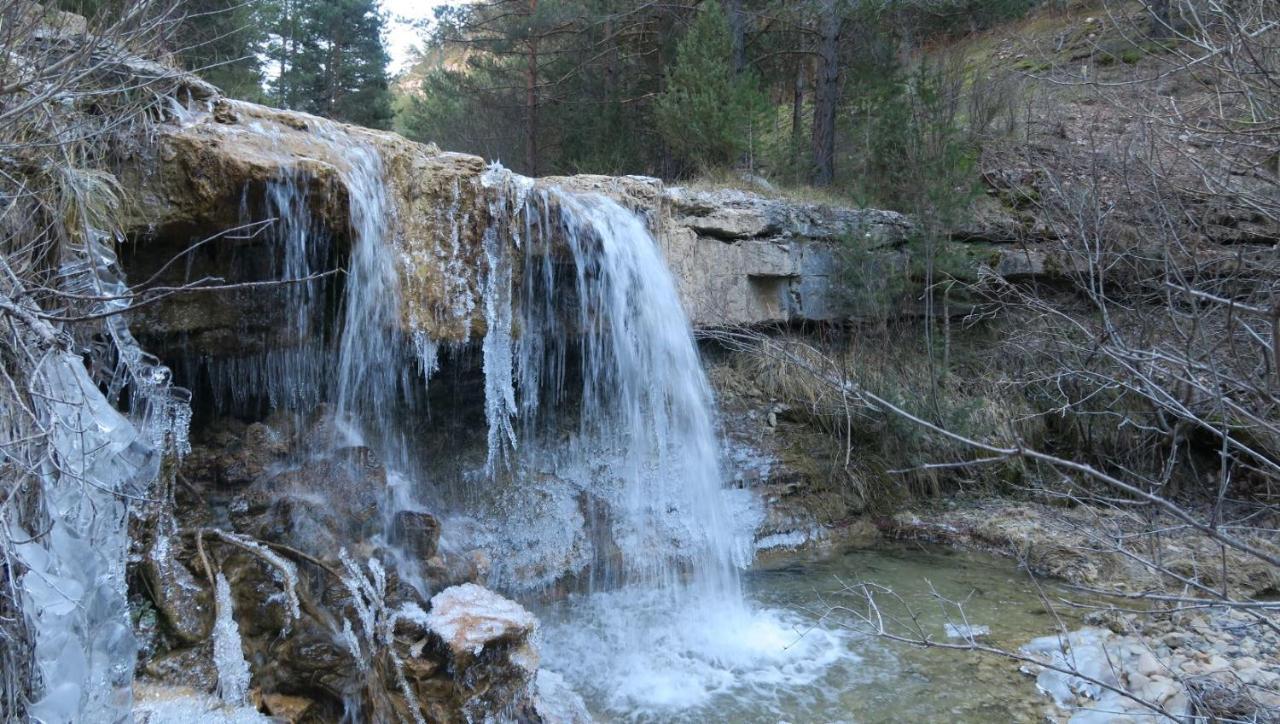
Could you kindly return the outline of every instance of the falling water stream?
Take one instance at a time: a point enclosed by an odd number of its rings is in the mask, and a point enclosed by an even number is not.
[[[564,675],[601,718],[649,721],[690,720],[777,721],[819,711],[833,718],[849,703],[838,695],[817,694],[858,679],[859,646],[850,632],[799,609],[796,596],[779,596],[743,577],[753,559],[752,535],[761,514],[750,492],[727,487],[714,400],[676,284],[644,220],[607,197],[542,186],[495,165],[473,182],[487,203],[483,230],[480,270],[459,264],[462,232],[475,219],[454,203],[438,212],[447,221],[441,256],[421,258],[405,252],[379,155],[320,123],[348,164],[342,175],[349,194],[350,251],[341,293],[317,280],[287,290],[291,347],[211,369],[218,403],[234,407],[238,387],[251,382],[276,412],[293,416],[296,429],[325,401],[333,421],[327,437],[294,453],[298,459],[335,458],[352,447],[368,448],[388,470],[381,543],[391,541],[392,520],[401,511],[427,511],[441,519],[445,552],[488,551],[488,584],[533,606],[543,620],[537,639],[543,667]],[[310,217],[307,179],[299,172],[268,184],[265,202],[281,252],[281,278],[302,279],[322,271],[335,257],[330,233]],[[453,411],[430,410],[430,391],[446,355],[473,359],[478,349],[484,428],[471,435],[476,452],[424,444],[423,419]],[[400,272],[421,263],[440,265],[454,315],[482,312],[485,325],[467,343],[448,345],[404,320]],[[400,576],[414,583],[417,563],[405,554],[396,559]]]
[[[429,381],[442,345],[402,323],[398,271],[394,220],[379,156],[369,148],[345,147],[352,242],[336,335],[327,354],[312,341],[290,357],[274,351],[225,375],[250,373],[267,387],[272,404],[304,414],[319,400],[331,400],[338,422],[330,449],[359,445],[373,449],[387,469],[391,489],[382,510],[388,522],[398,509],[424,509],[443,516],[446,547],[487,549],[493,562],[489,584],[530,601],[571,579],[571,595],[552,610],[540,639],[546,665],[577,681],[576,672],[593,672],[583,684],[602,691],[612,710],[640,712],[689,710],[736,676],[810,678],[823,667],[837,635],[818,632],[794,648],[798,618],[749,605],[743,597],[740,574],[752,559],[752,533],[759,514],[747,493],[725,488],[713,398],[686,315],[658,246],[640,217],[604,196],[533,187],[533,182],[494,165],[479,180],[489,204],[476,303],[486,319],[481,348],[486,426],[484,464],[468,473],[462,491],[433,480],[433,465],[415,445],[412,430],[414,387]],[[288,278],[302,278],[318,272],[330,243],[308,217],[305,178],[284,177],[271,184],[267,195]],[[303,340],[319,340],[324,293],[308,283],[288,292],[293,333]],[[779,665],[800,652],[807,658],[800,671],[782,672]],[[459,217],[451,207],[452,245],[457,246]]]

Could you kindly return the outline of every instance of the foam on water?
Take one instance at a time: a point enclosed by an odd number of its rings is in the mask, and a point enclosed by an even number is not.
[[[750,713],[752,719],[768,720],[770,712],[785,718],[782,699],[822,695],[819,681],[839,666],[851,670],[859,661],[850,648],[851,633],[843,629],[815,626],[812,620],[793,612],[715,598],[674,598],[661,590],[629,588],[569,598],[544,612],[540,646],[547,665],[560,671],[599,710],[615,716],[640,721],[703,721],[723,715],[728,707]]]

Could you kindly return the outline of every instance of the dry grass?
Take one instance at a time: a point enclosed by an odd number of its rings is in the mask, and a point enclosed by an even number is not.
[[[939,466],[973,459],[972,451],[939,438],[870,405],[853,391],[861,387],[948,428],[981,439],[1005,445],[1015,438],[1039,440],[1045,428],[1009,377],[995,371],[999,350],[987,348],[985,335],[973,334],[960,349],[954,350],[950,369],[944,374],[937,359],[933,365],[925,351],[922,327],[905,323],[894,330],[859,328],[849,338],[815,341],[810,337],[782,336],[758,339],[752,348],[739,351],[732,359],[740,378],[752,380],[764,397],[785,406],[784,416],[823,434],[829,445],[817,468],[837,471],[865,507],[886,508],[905,500],[938,495],[956,485],[997,486],[1019,479],[1022,473],[1016,461],[975,471]]]

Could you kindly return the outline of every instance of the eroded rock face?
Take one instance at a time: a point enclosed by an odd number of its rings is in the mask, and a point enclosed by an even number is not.
[[[361,720],[456,722],[482,721],[589,721],[578,697],[552,677],[541,683],[537,678],[539,657],[531,640],[538,622],[525,608],[473,582],[484,577],[487,564],[469,553],[440,550],[441,523],[429,513],[409,510],[387,517],[379,513],[387,489],[386,469],[365,447],[343,445],[330,410],[321,409],[309,420],[240,423],[221,420],[197,437],[184,476],[205,507],[226,509],[227,521],[203,532],[204,556],[229,581],[256,705],[287,721],[334,721],[347,714]],[[186,528],[185,535],[157,536],[141,558],[142,573],[150,582],[146,593],[167,625],[165,639],[139,672],[148,680],[210,694],[216,680],[209,643],[212,604],[192,531],[204,525],[204,513],[183,508],[176,523]],[[271,554],[290,562],[288,573],[270,562]],[[290,586],[301,604],[291,611]]]
[[[538,180],[538,186],[559,186],[578,191],[602,193],[615,198],[647,220],[676,279],[686,312],[696,327],[738,326],[777,322],[836,320],[844,314],[834,292],[838,270],[836,245],[851,241],[870,249],[888,247],[904,239],[912,227],[903,215],[888,211],[842,208],[785,200],[734,189],[704,190],[665,186],[660,180],[648,177],[579,175]]]
[[[479,281],[484,269],[483,236],[492,221],[494,194],[481,180],[487,164],[476,156],[450,153],[397,136],[211,95],[198,97],[162,125],[142,156],[124,159],[122,177],[133,201],[130,211],[136,242],[126,260],[131,278],[145,278],[160,270],[159,282],[175,284],[214,276],[230,284],[280,279],[281,253],[261,226],[241,228],[270,216],[262,201],[269,185],[291,179],[305,198],[319,232],[334,241],[337,267],[352,242],[350,186],[357,153],[372,149],[380,160],[390,212],[388,239],[397,261],[404,328],[423,331],[437,342],[464,342],[481,337],[486,329]],[[795,203],[735,190],[705,191],[666,187],[653,178],[579,176],[538,180],[534,188],[562,187],[611,195],[645,217],[664,249],[693,322],[702,326],[837,318],[829,291],[834,262],[829,243],[856,235],[879,244],[900,240],[910,226],[899,214]],[[182,346],[189,354],[240,357],[303,342],[280,318],[285,307],[282,289],[259,286],[211,294],[183,295],[138,310],[133,323],[159,349]],[[190,244],[219,234],[193,254],[181,254]],[[186,263],[163,267],[180,254]]]
[[[305,199],[318,235],[332,241],[336,256],[329,261],[336,269],[352,244],[351,193],[361,154],[375,153],[380,162],[390,212],[387,243],[394,246],[401,280],[402,317],[406,326],[425,331],[438,342],[461,342],[484,331],[483,311],[475,302],[482,263],[480,237],[489,220],[479,177],[486,165],[479,157],[441,152],[436,146],[413,143],[399,136],[332,122],[321,118],[213,96],[193,103],[161,126],[143,156],[123,160],[122,182],[131,192],[130,223],[135,241],[126,260],[131,278],[146,278],[159,271],[158,281],[174,285],[202,278],[217,278],[233,284],[281,279],[282,253],[269,234],[272,210],[263,207],[269,186],[290,182]],[[180,338],[189,352],[236,358],[302,342],[283,320],[286,289],[257,286],[212,294],[186,295],[138,311],[133,320],[136,329],[165,348],[165,338]],[[189,255],[182,253],[193,244],[220,234]],[[164,266],[173,257],[182,257],[186,263]]]

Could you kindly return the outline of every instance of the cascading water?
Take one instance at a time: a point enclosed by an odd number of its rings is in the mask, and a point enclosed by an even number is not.
[[[651,235],[638,217],[604,196],[572,194],[558,189],[532,190],[532,182],[494,166],[482,181],[491,191],[490,226],[484,236],[487,263],[483,286],[488,329],[483,345],[488,435],[487,469],[508,480],[506,504],[490,514],[497,583],[515,589],[548,585],[564,570],[590,566],[590,591],[629,585],[665,591],[696,588],[713,597],[738,598],[737,570],[750,560],[750,535],[730,513],[730,492],[723,489],[712,396],[672,278]],[[509,515],[523,517],[522,541],[511,541]],[[521,269],[518,289],[513,269]]]
[[[517,393],[515,451],[506,458],[516,480],[505,513],[517,512],[525,528],[517,537],[499,532],[497,548],[516,552],[514,565],[495,564],[506,587],[545,584],[536,556],[574,560],[564,552],[585,544],[590,564],[586,585],[544,611],[543,659],[610,712],[632,716],[705,718],[699,708],[736,687],[784,687],[809,681],[831,663],[832,635],[821,631],[799,642],[800,621],[783,613],[754,610],[744,600],[738,572],[750,563],[756,515],[747,492],[725,489],[712,395],[674,280],[642,219],[607,197],[553,189],[528,191],[528,182],[495,169],[484,180],[498,192],[499,235],[511,241],[500,248],[523,251],[516,323],[520,336],[511,340]],[[567,496],[583,511],[582,540],[568,534]],[[503,456],[502,435],[494,436],[492,416],[489,457]],[[502,395],[498,409],[508,409],[506,379],[486,383]]]
[[[373,450],[387,470],[388,487],[381,508],[386,542],[396,513],[427,509],[444,519],[442,547],[456,551],[485,548],[492,564],[487,582],[510,593],[534,595],[554,589],[572,593],[545,611],[544,658],[608,710],[630,714],[691,712],[737,681],[779,683],[823,665],[813,637],[787,651],[797,637],[781,615],[754,611],[744,602],[738,572],[750,562],[756,512],[747,493],[725,488],[713,398],[676,285],[651,234],[638,216],[604,196],[544,188],[494,165],[478,180],[489,207],[461,215],[457,201],[446,211],[450,233],[434,256],[405,254],[379,156],[318,122],[346,163],[341,175],[348,194],[350,251],[336,322],[327,324],[324,286],[300,283],[289,292],[290,335],[303,342],[296,353],[277,349],[213,376],[247,373],[264,385],[272,406],[293,411],[296,428],[321,400],[332,403],[331,437],[297,454],[315,459],[358,445]],[[448,311],[460,319],[479,308],[486,323],[481,347],[485,425],[481,457],[431,460],[416,422],[443,345],[405,319],[401,275],[421,264],[440,265]],[[328,254],[328,235],[308,218],[304,177],[273,181],[266,197],[284,260],[283,277],[299,280],[319,273]],[[460,229],[481,224],[482,268],[470,271],[460,265]],[[414,582],[417,561],[398,555],[400,579]],[[810,661],[780,675],[779,665],[801,657]]]

